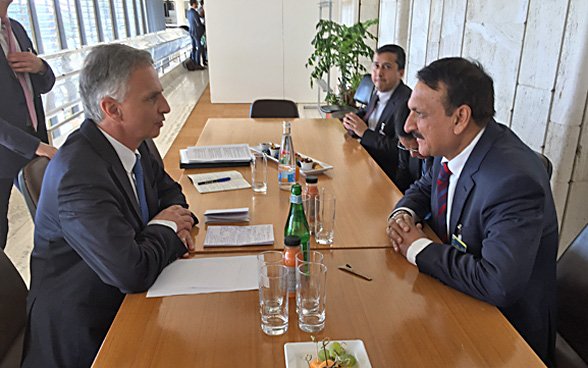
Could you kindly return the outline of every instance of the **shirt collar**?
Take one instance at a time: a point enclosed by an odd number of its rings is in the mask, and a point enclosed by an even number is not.
[[[389,91],[385,92],[376,91],[378,92],[376,92],[378,96],[379,100],[377,101],[382,104],[386,104],[391,97],[394,92],[400,83],[400,81],[394,88]]]
[[[123,167],[127,173],[131,173],[135,164],[136,160],[136,154],[140,159],[140,154],[138,150],[132,151],[114,138],[107,133],[97,124],[96,124],[100,131],[106,138],[111,144],[120,160]]]
[[[461,172],[465,166],[468,159],[474,148],[481,137],[485,130],[485,127],[480,130],[480,131],[468,145],[465,149],[464,149],[455,157],[451,160],[447,160],[444,156],[440,162],[448,162],[448,166],[450,171],[451,171],[452,175],[459,177]]]

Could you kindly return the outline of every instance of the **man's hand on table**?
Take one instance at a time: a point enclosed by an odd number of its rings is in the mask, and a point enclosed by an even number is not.
[[[354,113],[352,112],[346,114],[343,120],[344,127],[350,131],[353,131],[358,137],[362,137],[365,132],[368,128],[368,127],[364,121]]]
[[[426,238],[426,234],[423,232],[421,224],[416,224],[413,218],[409,214],[401,213],[391,217],[388,221],[387,234],[392,241],[395,251],[400,253],[406,257],[408,250],[413,243],[415,241],[421,238]]]
[[[194,251],[195,247],[190,232],[194,222],[190,211],[178,205],[173,205],[163,210],[154,217],[153,220],[163,220],[172,221],[176,224],[177,228],[176,234],[184,244],[189,251]]]

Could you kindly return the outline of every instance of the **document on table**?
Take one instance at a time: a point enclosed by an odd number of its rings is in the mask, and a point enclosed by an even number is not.
[[[251,186],[238,171],[235,170],[231,171],[217,172],[198,174],[187,175],[193,183],[199,193],[207,193],[250,188]],[[226,178],[227,176],[231,179],[226,181],[197,185],[199,183],[222,178]]]
[[[236,208],[234,209],[224,209],[208,210],[204,213],[205,219],[205,223],[220,223],[243,222],[248,222],[250,218],[249,208]]]
[[[256,245],[269,245],[274,243],[273,228],[272,224],[266,225],[238,226],[208,226],[206,236],[203,247],[241,246]]]
[[[248,144],[233,144],[231,145],[201,146],[188,147],[186,150],[180,150],[180,168],[186,168],[213,167],[240,166],[249,165],[251,158],[250,148]]]
[[[193,259],[178,259],[165,268],[148,291],[147,298],[177,295],[223,292],[258,289],[257,268],[257,259],[255,255],[250,256],[220,257]]]

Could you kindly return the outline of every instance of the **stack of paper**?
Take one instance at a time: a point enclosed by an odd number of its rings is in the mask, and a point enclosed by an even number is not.
[[[185,169],[195,168],[220,167],[249,166],[251,159],[250,147],[246,144],[235,144],[229,145],[190,147],[184,150],[180,150],[180,168]]]
[[[204,213],[205,219],[205,223],[220,223],[243,222],[248,222],[250,218],[249,213],[249,208],[238,208],[234,209],[228,209],[208,210]]]
[[[188,175],[189,179],[192,181],[199,193],[206,193],[224,191],[248,188],[252,187],[251,186],[238,171],[231,171],[218,172]],[[222,178],[224,181],[213,182]],[[224,179],[229,178],[229,181]]]
[[[267,225],[237,226],[210,226],[209,225],[203,247],[239,246],[258,245],[269,245],[274,243],[273,229],[273,225],[269,224]]]

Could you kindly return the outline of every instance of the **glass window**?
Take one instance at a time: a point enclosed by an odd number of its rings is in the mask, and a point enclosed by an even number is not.
[[[128,12],[129,28],[130,34],[129,32],[129,37],[133,37],[137,36],[136,26],[135,13],[133,2],[133,0],[128,0],[124,3],[126,3],[127,12]]]
[[[145,30],[143,28],[143,10],[141,0],[134,0],[135,6],[137,13],[138,26],[139,34],[144,34]],[[131,1],[133,0],[128,0]]]
[[[16,20],[22,24],[30,38],[34,41],[34,34],[31,25],[30,12],[29,14],[28,1],[26,0],[14,0],[12,4],[8,9],[8,16]]]
[[[62,17],[64,30],[66,39],[66,49],[75,49],[81,46],[81,40],[77,16],[75,0],[59,0],[60,9]]]
[[[121,0],[114,0],[115,12],[119,39],[123,39],[127,38],[126,26],[124,10],[123,5],[123,1]]]
[[[115,39],[113,30],[111,13],[109,0],[98,0],[99,8],[99,14],[100,14],[99,18],[101,22],[102,28],[104,35],[104,39],[103,41],[107,42],[112,41]]]
[[[80,0],[81,10],[83,20],[83,24],[85,32],[87,45],[97,44],[99,41],[98,33],[96,23],[95,13],[94,2],[93,0]]]
[[[43,53],[47,54],[56,52],[61,50],[55,14],[54,2],[51,0],[36,0],[35,3],[36,14],[38,19],[40,35],[41,35],[43,47]]]

